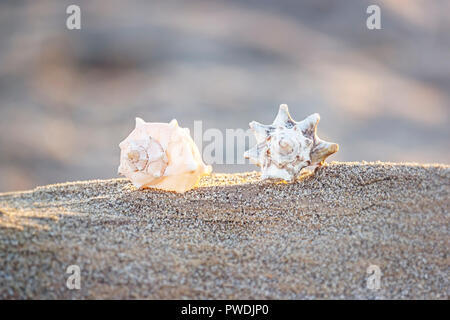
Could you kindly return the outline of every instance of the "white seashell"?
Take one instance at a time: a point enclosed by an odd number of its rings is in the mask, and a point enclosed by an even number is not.
[[[304,120],[296,123],[289,115],[287,104],[282,104],[276,117],[272,125],[264,125],[254,121],[249,124],[255,135],[257,141],[257,145],[245,152],[244,157],[249,159],[257,165],[261,167],[262,179],[282,179],[288,181],[294,181],[300,174],[302,169],[308,167],[321,166],[327,157],[338,151],[339,147],[337,144],[324,141],[318,138],[316,131],[317,125],[320,119],[319,114],[312,114]]]
[[[202,160],[198,149],[191,137],[188,129],[179,127],[175,119],[168,123],[147,123],[140,118],[136,118],[136,127],[126,139],[119,144],[121,149],[120,164],[118,169],[118,173],[125,176],[130,179],[137,188],[144,188],[151,187],[169,191],[184,192],[193,188],[197,183],[202,175],[209,174],[212,170],[211,166],[205,165]]]

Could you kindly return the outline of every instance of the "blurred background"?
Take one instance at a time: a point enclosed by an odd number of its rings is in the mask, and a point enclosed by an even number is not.
[[[450,17],[450,1],[388,0],[360,1],[306,0],[270,1],[266,0],[188,1],[143,1],[95,0],[84,1],[42,0],[37,1],[1,0],[0,5],[0,192],[32,188],[38,185],[75,180],[116,177],[119,160],[118,144],[134,129],[134,118],[138,115],[147,121],[166,122],[176,117],[181,126],[193,129],[194,120],[203,120],[203,129],[247,128],[250,120],[271,124],[281,103],[288,103],[292,117],[298,121],[314,112],[319,112],[322,119],[318,128],[320,138],[340,143],[340,151],[328,160],[355,161],[370,160],[450,163]],[[68,30],[66,9],[71,3],[81,6],[81,30]],[[381,30],[368,30],[366,9],[372,3],[381,7]],[[213,165],[215,172],[257,170],[254,165]]]

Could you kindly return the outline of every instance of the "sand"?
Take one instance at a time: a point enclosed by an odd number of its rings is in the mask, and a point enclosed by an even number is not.
[[[79,299],[106,298],[183,299],[312,299],[316,298],[397,299],[448,299],[450,295],[449,277],[450,265],[449,250],[450,166],[382,163],[346,163],[334,162],[292,184],[258,181],[259,173],[216,174],[203,178],[197,189],[181,194],[152,190],[138,191],[125,179],[85,181],[43,186],[30,191],[0,194],[0,298]],[[66,286],[68,265],[79,265],[81,270],[81,290],[69,290]],[[380,287],[377,291],[367,288],[367,267],[375,264],[381,269]]]

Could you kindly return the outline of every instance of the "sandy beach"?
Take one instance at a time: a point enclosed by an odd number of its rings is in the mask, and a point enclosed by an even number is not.
[[[259,181],[259,173],[215,174],[202,179],[197,189],[181,194],[152,190],[138,191],[125,179],[85,181],[43,186],[29,191],[0,194],[0,299],[26,298],[51,299],[133,298],[154,299],[310,299],[316,298],[385,299],[448,299],[450,295],[449,276],[450,266],[449,253],[450,166],[437,164],[427,165],[414,164],[333,162],[292,184]],[[81,290],[69,290],[66,286],[68,265],[79,265],[81,270]],[[381,269],[380,290],[367,289],[367,267],[375,264]]]

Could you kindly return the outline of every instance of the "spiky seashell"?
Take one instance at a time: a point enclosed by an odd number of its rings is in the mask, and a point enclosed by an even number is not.
[[[316,167],[322,165],[325,159],[332,154],[338,151],[338,144],[326,142],[318,138],[316,134],[316,130],[320,117],[317,113],[311,115],[302,121],[298,122],[294,121],[289,114],[287,105],[283,104],[279,106],[279,111],[272,125],[264,125],[254,121],[249,124],[256,137],[257,145],[245,152],[244,157],[249,159],[261,168],[262,175],[262,179],[282,179],[288,181],[294,181],[300,174],[302,169],[308,167]]]
[[[136,127],[126,139],[119,144],[121,149],[120,164],[118,169],[118,173],[125,176],[130,179],[137,188],[146,188],[151,187],[169,191],[184,192],[194,187],[202,175],[211,173],[211,167],[204,164],[198,149],[190,135],[189,129],[179,127],[175,119],[168,123],[147,123],[140,118],[136,118]]]

